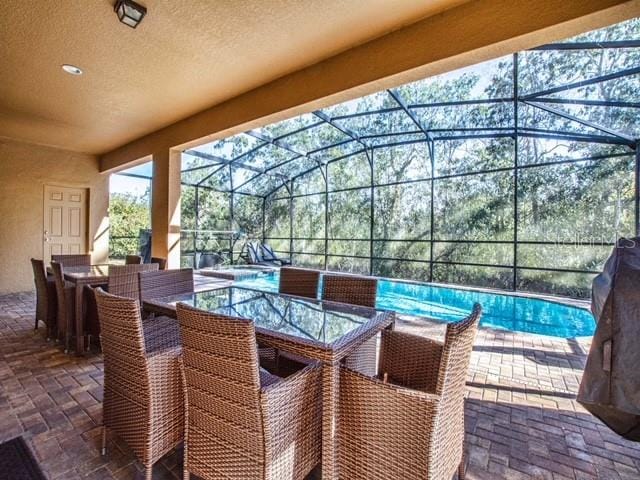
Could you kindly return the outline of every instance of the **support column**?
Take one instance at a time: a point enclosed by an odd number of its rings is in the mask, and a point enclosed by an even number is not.
[[[179,151],[167,150],[153,154],[152,206],[151,214],[152,232],[152,256],[167,258],[167,268],[180,268],[180,210],[181,188],[181,155]]]

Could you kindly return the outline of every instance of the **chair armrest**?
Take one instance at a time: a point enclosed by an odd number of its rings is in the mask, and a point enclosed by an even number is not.
[[[261,388],[261,396],[263,400],[263,405],[275,406],[278,402],[289,403],[295,400],[290,397],[291,394],[304,393],[304,389],[312,389],[317,388],[320,393],[321,387],[321,379],[322,367],[319,362],[314,362],[294,374],[277,382]]]
[[[320,364],[314,363],[283,380],[265,387],[261,389],[261,408],[263,413],[265,434],[265,445],[269,446],[269,458],[278,458],[292,446],[305,452],[319,462],[321,439],[321,376],[322,372]]]
[[[413,389],[429,392],[435,392],[439,373],[443,344],[425,337],[397,331],[383,331],[382,336],[379,370],[381,376],[386,376],[389,382],[397,384]]]

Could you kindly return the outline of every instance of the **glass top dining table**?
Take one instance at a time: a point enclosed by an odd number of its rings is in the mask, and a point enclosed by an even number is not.
[[[110,267],[110,264],[94,264],[96,265],[77,266],[63,267],[64,276],[66,280],[73,281],[80,279],[108,279]],[[52,267],[47,267],[47,273],[52,274],[53,272]]]
[[[87,279],[108,278],[110,266],[109,264],[95,264],[97,265],[84,266],[64,267],[64,271],[65,279],[70,280],[83,279]]]
[[[251,319],[255,324],[257,342],[262,347],[268,347],[319,361],[322,365],[322,480],[333,480],[339,478],[337,455],[338,442],[336,433],[339,420],[338,407],[340,368],[341,363],[365,353],[366,361],[375,361],[375,348],[372,356],[368,345],[375,344],[377,334],[383,330],[393,328],[395,319],[394,312],[333,302],[322,301],[235,287],[178,295],[143,301],[144,311],[176,317],[176,304],[182,302],[211,313]]]
[[[294,338],[299,341],[328,346],[337,346],[341,340],[352,335],[368,325],[388,316],[388,312],[371,308],[270,293],[238,287],[229,287],[221,289],[182,294],[145,301],[143,307],[147,311],[172,315],[176,304],[181,302],[212,313],[244,318],[253,320],[257,331],[268,332]]]

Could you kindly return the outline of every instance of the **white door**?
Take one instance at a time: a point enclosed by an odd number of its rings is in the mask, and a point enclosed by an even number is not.
[[[45,185],[44,190],[44,222],[43,234],[44,244],[43,253],[45,264],[49,264],[52,254],[79,254],[87,252],[87,189],[73,188]]]

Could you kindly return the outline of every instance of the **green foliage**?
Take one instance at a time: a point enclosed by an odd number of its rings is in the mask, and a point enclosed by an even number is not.
[[[141,196],[134,195],[129,193],[114,193],[110,194],[109,209],[110,231],[110,245],[109,247],[110,257],[118,259],[123,258],[128,254],[136,254],[139,250],[138,239],[140,230],[150,229],[150,190],[149,189]]]

